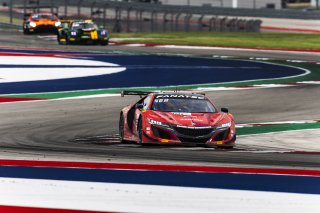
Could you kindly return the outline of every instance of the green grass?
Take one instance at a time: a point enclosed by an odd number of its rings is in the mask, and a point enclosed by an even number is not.
[[[320,123],[319,122],[315,123],[301,123],[295,124],[297,123],[289,124],[279,124],[267,126],[259,126],[236,128],[237,134],[238,135],[244,135],[259,134],[275,132],[280,132],[284,131],[297,130],[312,129],[316,129],[320,128]]]
[[[4,15],[0,15],[0,24],[1,22],[4,23],[8,23],[8,25],[10,21],[10,17]],[[22,19],[14,18],[12,20],[13,23],[11,24],[20,25],[22,26],[23,21]]]
[[[130,40],[125,40],[122,42],[129,43],[168,44],[187,45],[219,46],[232,47],[248,47],[271,48],[281,48],[304,49],[320,49],[320,35],[318,34],[273,33],[241,33],[231,32],[227,33],[211,32],[191,32],[189,33],[183,32],[177,33],[123,33],[111,34],[111,38],[130,38]]]

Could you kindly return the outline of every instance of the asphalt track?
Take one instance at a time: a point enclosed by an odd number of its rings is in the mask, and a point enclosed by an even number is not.
[[[272,166],[310,168],[320,168],[320,155],[313,155],[278,153],[247,153],[208,149],[192,150],[169,147],[150,146],[144,147],[133,145],[99,144],[74,140],[76,138],[101,135],[113,135],[117,133],[117,127],[119,112],[122,107],[134,100],[134,97],[122,98],[116,97],[105,98],[83,99],[40,102],[1,104],[0,111],[0,136],[1,158],[5,157],[43,159],[57,159],[87,161],[113,161],[138,162],[166,162],[170,164],[176,163],[209,165],[226,164],[235,164],[239,166]],[[320,117],[318,95],[320,85],[306,85],[303,86],[248,90],[211,92],[207,94],[221,107],[229,107],[239,123],[295,120],[316,119]],[[0,34],[0,46],[61,48],[55,42],[38,40],[33,36],[28,36],[28,43],[25,42],[26,37],[17,33],[11,33],[5,32]],[[107,46],[109,47],[93,46],[63,46],[62,48],[72,51],[112,51],[161,53],[168,51],[150,48]],[[172,49],[170,53],[205,55],[217,55],[258,56],[251,52],[233,52],[203,51],[199,52],[195,50],[187,51]],[[298,53],[293,53],[289,55],[280,53],[279,54],[259,53],[264,57],[281,58],[319,61],[319,57]]]

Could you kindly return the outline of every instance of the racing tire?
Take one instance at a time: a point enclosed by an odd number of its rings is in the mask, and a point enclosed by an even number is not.
[[[235,136],[231,139],[230,143],[234,143],[232,145],[227,145],[217,146],[217,148],[227,150],[233,149],[235,145],[234,142],[236,141],[236,135],[233,135]]]
[[[61,37],[59,36],[58,35],[57,40],[59,45],[62,45],[67,43],[62,41],[61,42]]]
[[[72,43],[69,39],[67,35],[65,37],[65,44],[68,45],[72,44]]]
[[[100,44],[102,46],[107,46],[109,43],[109,41],[101,41]]]
[[[124,119],[122,114],[121,113],[119,120],[119,135],[120,143],[126,144],[130,143],[129,141],[125,140],[124,139]]]
[[[138,137],[138,144],[141,144],[142,146],[143,142],[142,138],[143,134],[142,124],[142,120],[143,119],[139,118],[137,127]]]
[[[234,146],[218,146],[215,148],[225,150],[229,150],[234,148]]]
[[[23,34],[26,35],[30,34],[29,30],[24,28],[23,29]]]

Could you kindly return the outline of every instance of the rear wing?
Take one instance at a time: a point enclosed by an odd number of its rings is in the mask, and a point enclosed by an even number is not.
[[[132,95],[145,96],[151,94],[149,93],[153,93],[154,92],[140,91],[121,91],[121,97],[124,97],[126,95]]]

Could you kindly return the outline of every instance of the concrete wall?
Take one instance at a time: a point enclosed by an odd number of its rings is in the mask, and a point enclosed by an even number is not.
[[[215,7],[223,5],[223,7],[228,7],[249,8],[264,8],[269,4],[274,4],[276,9],[281,9],[281,0],[159,0],[163,3],[161,4],[180,5],[188,5],[200,6],[205,4],[206,5],[210,5]]]

